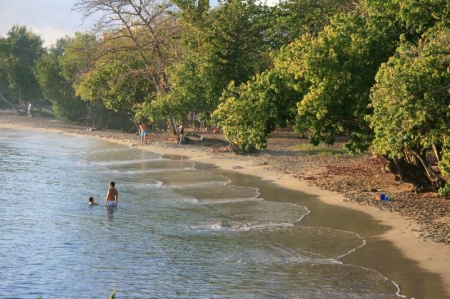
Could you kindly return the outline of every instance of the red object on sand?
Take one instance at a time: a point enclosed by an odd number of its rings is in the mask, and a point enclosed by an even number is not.
[[[213,129],[212,133],[214,134],[218,134],[219,132],[219,130],[217,129]]]

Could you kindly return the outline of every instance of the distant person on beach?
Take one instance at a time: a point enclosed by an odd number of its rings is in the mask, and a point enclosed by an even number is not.
[[[94,197],[89,197],[89,205],[99,205],[95,202]]]
[[[178,144],[182,144],[183,143],[184,133],[184,125],[182,122],[176,130],[177,136],[177,142]]]
[[[28,111],[28,117],[33,117],[32,110],[32,104],[30,100],[28,103],[28,108],[27,113]]]
[[[111,181],[109,184],[109,186],[107,194],[105,198],[105,205],[109,207],[117,207],[118,205],[118,192],[115,187],[115,182]]]
[[[147,144],[148,144],[146,139],[148,131],[148,126],[143,122],[139,122],[139,128],[141,140],[141,145],[144,145],[144,141],[146,145]]]

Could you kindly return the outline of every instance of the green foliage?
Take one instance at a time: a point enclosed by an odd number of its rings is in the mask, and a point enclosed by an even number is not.
[[[93,36],[86,34],[77,34],[68,44],[65,48],[64,55],[59,58],[63,76],[66,82],[70,82],[74,91],[73,99],[81,99],[88,102],[87,106],[86,117],[90,122],[99,124],[105,123],[105,119],[112,118],[115,114],[110,111],[125,114],[130,118],[134,118],[142,103],[147,100],[154,91],[154,87],[149,80],[143,77],[142,73],[146,68],[140,57],[131,52],[122,51],[116,52],[110,48],[111,44],[116,42],[108,39],[104,42],[100,42]],[[113,39],[112,34],[108,38]]]
[[[147,80],[143,80],[141,76],[132,72],[128,73],[129,69],[125,59],[121,60],[110,61],[103,66],[83,75],[79,80],[77,87],[77,95],[86,100],[91,101],[98,99],[102,99],[106,107],[111,110],[124,112],[133,117],[137,105],[145,100],[148,95],[151,88]]]
[[[429,149],[434,144],[439,146],[443,144],[443,139],[448,133],[450,121],[448,110],[448,103],[449,99],[448,84],[450,77],[450,56],[448,50],[450,43],[448,37],[450,30],[436,26],[425,34],[418,46],[406,42],[399,47],[395,56],[391,57],[387,63],[383,64],[376,78],[377,82],[373,89],[371,97],[374,111],[373,115],[367,117],[375,133],[375,139],[373,143],[373,151],[394,158],[402,155],[403,149],[411,149],[419,152]]]
[[[217,106],[218,101],[213,90],[216,83],[215,78],[209,76],[210,67],[203,61],[199,60],[197,54],[188,54],[183,62],[170,67],[168,72],[171,85],[171,91],[168,97],[170,97],[170,102],[167,103],[166,109],[179,116],[182,115],[186,115],[190,111],[196,110],[200,112],[211,113]],[[167,101],[167,98],[163,100]]]
[[[439,189],[438,191],[441,196],[446,196],[446,197],[450,196],[450,144],[450,140],[447,135],[446,137],[445,135],[445,140],[443,148],[441,161],[440,161],[438,165],[441,171],[442,175],[446,178],[446,182],[445,186]]]
[[[220,93],[232,80],[238,85],[249,80],[252,76],[265,70],[270,66],[270,62],[267,52],[269,44],[263,37],[263,32],[270,25],[261,21],[264,16],[264,7],[257,5],[255,0],[248,1],[230,0],[225,2],[217,8],[211,11],[208,17],[209,30],[205,32],[205,37],[208,45],[210,60],[213,64],[211,67],[211,75],[222,78],[221,82],[226,83],[221,88]]]
[[[78,80],[83,74],[87,73],[93,69],[98,52],[99,44],[94,35],[87,34],[76,33],[74,38],[71,38],[64,50],[63,56],[61,56],[60,61],[62,69],[62,74],[67,81],[72,82],[76,86]]]
[[[317,37],[307,34],[281,50],[275,62],[276,67],[293,78],[290,82],[296,90],[303,94],[302,100],[298,102],[298,114],[296,124],[296,129],[299,134],[309,133],[311,143],[316,145],[322,142],[333,144],[336,135],[348,133],[349,141],[346,145],[349,150],[356,152],[365,151],[371,142],[371,131],[364,117],[372,112],[366,107],[369,103],[369,94],[378,66],[393,48],[394,43],[381,31],[367,25],[366,20],[356,13],[338,15],[332,18],[330,23]]]
[[[269,28],[265,31],[265,35],[270,41],[271,46],[275,49],[279,49],[282,45],[287,45],[305,34],[309,34],[315,36],[322,31],[325,25],[329,24],[331,17],[338,13],[355,10],[358,5],[352,0],[338,0],[334,1],[324,0],[313,1],[297,0],[286,0],[271,8],[270,12],[265,21],[271,24]]]
[[[0,37],[0,90],[2,93],[6,98],[10,98],[9,93],[9,83],[7,77],[8,76],[7,71],[2,62],[7,57],[9,52],[8,48],[9,46],[7,42],[6,38],[4,38]],[[2,107],[2,105],[8,105],[2,101],[0,101],[0,107]]]
[[[415,43],[420,39],[422,34],[436,25],[443,22],[448,22],[450,15],[450,3],[446,0],[363,0],[364,11],[368,14],[372,21],[384,23],[388,28],[393,26],[397,28],[397,36],[403,35],[406,40]]]
[[[225,2],[208,12],[203,14],[201,19],[184,20],[191,29],[184,34],[182,40],[185,54],[181,62],[172,66],[169,71],[170,76],[171,96],[174,103],[180,109],[184,109],[185,113],[194,109],[209,114],[216,108],[223,92],[232,80],[238,85],[248,80],[257,73],[267,69],[270,65],[270,59],[267,53],[269,44],[263,37],[263,32],[269,24],[263,22],[265,8],[258,5],[253,1],[242,1],[232,0]]]
[[[7,37],[0,42],[0,63],[1,67],[0,72],[0,84],[4,86],[7,81],[10,98],[15,102],[21,102],[32,101],[36,103],[42,101],[42,95],[40,87],[34,75],[34,70],[35,62],[44,52],[43,43],[40,37],[33,33],[24,26],[14,26],[7,32]]]
[[[296,92],[283,86],[279,75],[274,72],[265,72],[260,75],[257,75],[245,84],[242,84],[237,88],[230,84],[228,90],[224,92],[221,103],[218,108],[213,114],[213,118],[222,129],[227,139],[235,151],[248,152],[265,149],[267,146],[267,139],[270,133],[278,126],[285,126],[287,121],[293,118],[294,110],[292,109],[293,103],[289,101]]]
[[[420,34],[435,26],[439,22],[448,20],[450,16],[450,3],[446,0],[428,0],[412,1],[414,0],[405,1],[395,0],[394,2],[398,7],[397,17],[406,28],[412,31]]]
[[[180,47],[180,36],[186,29],[176,19],[176,10],[172,2],[164,1],[100,1],[78,0],[75,7],[87,15],[94,15],[100,10],[105,14],[97,21],[97,26],[101,31],[103,39],[96,41],[95,51],[88,51],[93,57],[78,81],[77,93],[87,100],[98,99],[103,100],[106,106],[116,111],[122,111],[134,118],[143,115],[143,111],[150,113],[155,109],[148,109],[157,98],[162,97],[167,99],[167,95],[170,91],[170,83],[168,79],[167,68],[172,64],[180,61],[182,55]],[[194,9],[195,4],[188,1],[177,1],[178,4],[186,9]],[[154,119],[156,115],[149,115],[144,118]],[[165,117],[171,118],[170,114]],[[201,6],[205,7],[203,1]]]
[[[68,38],[58,40],[57,45],[50,49],[49,53],[43,55],[36,63],[36,68],[35,75],[40,85],[45,99],[51,102],[56,117],[67,120],[76,121],[86,114],[86,103],[81,100],[80,98],[75,96],[75,92],[71,83],[62,76],[62,69],[60,59],[63,56],[65,47],[68,41]]]

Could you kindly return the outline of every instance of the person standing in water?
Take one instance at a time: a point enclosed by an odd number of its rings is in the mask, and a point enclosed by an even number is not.
[[[117,207],[118,205],[118,192],[115,187],[115,182],[111,181],[109,184],[109,186],[107,194],[105,198],[105,205],[109,207]]]

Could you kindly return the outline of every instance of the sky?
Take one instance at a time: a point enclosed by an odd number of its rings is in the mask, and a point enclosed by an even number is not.
[[[78,12],[70,11],[77,0],[0,0],[1,7],[0,10],[0,36],[6,37],[8,31],[15,25],[25,26],[41,37],[44,41],[44,46],[48,47],[55,44],[57,39],[66,36],[64,35],[74,36],[75,32],[82,32],[90,30],[89,20],[83,20],[83,16]]]

